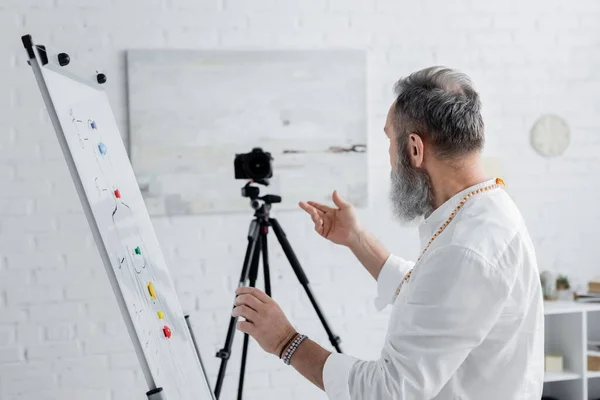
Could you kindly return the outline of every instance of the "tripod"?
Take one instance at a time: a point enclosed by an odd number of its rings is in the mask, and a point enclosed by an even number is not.
[[[254,218],[251,222],[247,238],[248,243],[238,287],[245,286],[247,282],[250,287],[254,287],[258,276],[260,253],[262,255],[265,290],[266,294],[271,296],[271,288],[268,253],[267,235],[271,226],[297,278],[303,287],[314,309],[328,336],[329,340],[338,353],[342,352],[339,346],[341,339],[332,332],[311,290],[309,282],[279,222],[274,218],[270,217],[271,204],[281,202],[281,197],[273,195],[258,196],[260,188],[251,186],[249,182],[242,190],[242,196],[251,198],[251,207],[255,210]],[[222,359],[215,388],[215,395],[218,400],[220,395],[227,366],[230,355],[238,318],[231,316],[224,346],[215,356]],[[243,346],[238,387],[238,400],[242,399],[244,380],[249,338],[248,334],[244,334]]]

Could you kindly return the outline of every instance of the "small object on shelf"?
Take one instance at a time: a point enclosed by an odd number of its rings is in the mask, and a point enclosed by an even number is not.
[[[588,371],[600,371],[600,356],[592,355],[588,355]]]
[[[559,290],[566,290],[570,289],[570,285],[568,277],[565,275],[559,275],[556,280],[556,289]]]
[[[548,372],[563,372],[563,359],[562,355],[552,354],[549,354],[545,355],[545,371]]]
[[[600,341],[590,340],[589,340],[587,344],[587,346],[588,350],[595,351],[600,351]]]
[[[590,294],[600,294],[600,278],[593,278],[588,284],[588,290]]]
[[[589,303],[600,302],[600,294],[590,293],[584,293],[578,294],[580,293],[574,293],[574,297],[573,295],[575,301]]]
[[[557,296],[556,296],[559,300],[568,301],[572,299],[572,296],[570,290],[570,283],[568,277],[565,275],[559,275],[556,280],[556,292]]]
[[[544,300],[550,301],[551,300],[556,300],[556,280],[553,274],[549,271],[545,271],[540,274],[540,278],[542,287]]]

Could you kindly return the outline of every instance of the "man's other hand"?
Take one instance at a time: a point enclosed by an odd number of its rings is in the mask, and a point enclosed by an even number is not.
[[[359,239],[361,228],[357,220],[353,206],[341,198],[335,190],[332,197],[333,201],[337,208],[333,208],[313,201],[304,202],[300,202],[299,206],[310,215],[314,224],[315,230],[318,234],[334,243],[350,247]]]

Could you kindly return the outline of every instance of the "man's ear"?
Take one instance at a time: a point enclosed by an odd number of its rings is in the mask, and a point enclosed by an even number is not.
[[[409,135],[408,146],[409,156],[411,164],[414,168],[422,168],[424,160],[424,144],[422,138],[418,134],[412,133]]]

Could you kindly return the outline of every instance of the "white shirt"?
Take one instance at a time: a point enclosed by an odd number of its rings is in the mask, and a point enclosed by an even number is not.
[[[375,303],[380,310],[391,303],[393,308],[384,347],[378,361],[362,361],[346,355],[334,353],[326,360],[323,373],[325,390],[330,400],[372,400],[439,399],[490,400],[541,399],[543,383],[544,325],[542,292],[534,249],[523,220],[517,208],[504,189],[500,188],[478,194],[468,200],[445,229],[433,242],[396,298],[395,293],[403,277],[415,264],[392,255],[386,262],[378,278],[378,297]],[[495,181],[487,181],[459,193],[433,212],[418,229],[423,248],[465,195],[475,189],[491,185]]]

